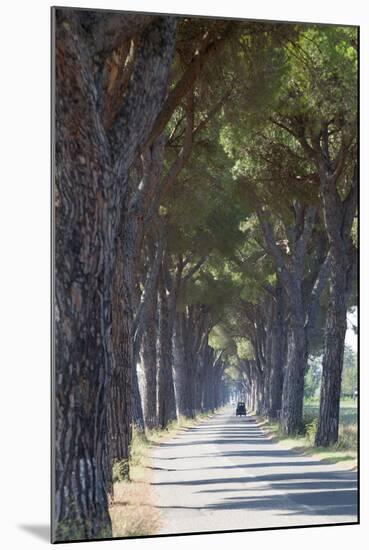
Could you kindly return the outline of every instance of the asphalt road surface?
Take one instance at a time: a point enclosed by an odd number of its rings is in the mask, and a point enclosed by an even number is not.
[[[161,516],[160,534],[168,534],[291,526],[357,522],[357,476],[355,472],[340,470],[338,465],[323,465],[316,459],[302,456],[270,441],[252,417],[236,417],[234,406],[191,428],[184,430],[176,436],[161,444],[152,451],[153,484],[157,503]]]

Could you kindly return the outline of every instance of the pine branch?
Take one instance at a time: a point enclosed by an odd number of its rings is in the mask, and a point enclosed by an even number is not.
[[[276,268],[281,279],[285,285],[289,286],[291,283],[291,279],[290,274],[287,268],[285,260],[281,251],[277,244],[270,224],[266,217],[266,213],[259,208],[257,208],[257,214],[267,248],[273,259],[276,265]]]
[[[169,93],[162,110],[156,120],[155,124],[147,141],[144,147],[149,146],[156,137],[161,134],[176,108],[191,89],[200,74],[203,67],[209,58],[219,54],[225,43],[226,38],[230,35],[234,27],[234,22],[218,22],[210,30],[206,31],[203,36],[201,44],[197,47],[192,59],[186,70],[174,88]]]

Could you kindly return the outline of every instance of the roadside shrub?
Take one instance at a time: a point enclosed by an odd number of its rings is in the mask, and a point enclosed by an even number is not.
[[[317,418],[313,418],[306,424],[305,433],[307,439],[311,445],[313,445],[315,441],[315,435],[316,437],[318,419]]]
[[[312,437],[313,435],[313,430],[315,425],[315,429],[316,431],[317,416],[315,412],[311,411],[306,411],[303,417],[303,421],[300,434],[309,438],[310,436],[307,434],[311,434]]]
[[[347,449],[351,450],[357,448],[357,425],[351,424],[349,425],[341,425],[339,431],[339,439],[336,445],[337,449],[347,450]]]

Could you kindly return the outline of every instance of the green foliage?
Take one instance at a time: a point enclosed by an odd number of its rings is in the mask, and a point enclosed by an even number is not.
[[[215,325],[217,326],[213,327],[209,335],[209,343],[212,348],[216,350],[221,350],[226,349],[229,345],[231,340],[229,335],[226,331],[224,327],[220,325]]]
[[[320,387],[322,366],[321,368],[321,358],[309,358],[309,366],[308,370],[305,375],[304,390],[304,395],[305,399],[309,399],[317,396]]]
[[[223,257],[229,256],[242,239],[242,234],[239,228],[242,212],[234,197],[235,187],[230,174],[230,164],[222,148],[217,144],[216,133],[213,127],[206,127],[206,131],[202,131],[201,138],[195,142],[191,160],[183,171],[175,184],[165,198],[163,205],[168,212],[169,228],[169,245],[173,252],[186,254],[195,251],[198,256],[207,255],[212,252],[216,252]]]
[[[239,375],[239,370],[235,356],[231,356],[227,361],[227,368],[225,369],[225,373],[229,378],[232,382],[238,381],[239,379],[240,373]]]
[[[284,47],[287,41],[297,36],[298,30],[292,25],[280,25],[253,23],[248,22],[240,26],[237,37],[229,43],[227,48],[228,56],[228,72],[231,76],[233,84],[234,101],[227,103],[223,111],[227,121],[231,123],[236,134],[240,128],[238,135],[242,135],[244,129],[248,130],[256,125],[261,124],[265,117],[265,107],[274,104],[277,99],[278,91],[285,77],[287,68]]]
[[[254,358],[254,351],[249,340],[246,338],[236,338],[235,340],[237,348],[237,354],[240,359],[249,360]]]
[[[252,350],[247,337],[248,326],[241,306],[245,303],[256,305],[264,301],[266,285],[276,285],[275,263],[266,250],[256,211],[263,207],[268,211],[271,225],[285,261],[289,263],[290,247],[289,229],[295,220],[291,206],[296,199],[303,205],[315,205],[318,209],[318,217],[305,264],[306,283],[311,275],[319,253],[317,242],[324,227],[315,162],[300,143],[303,134],[308,145],[318,136],[324,125],[328,125],[329,152],[333,158],[344,141],[350,153],[338,190],[344,198],[350,180],[354,156],[357,109],[357,30],[352,27],[295,24],[287,25],[246,22],[236,26],[222,51],[221,62],[215,59],[206,64],[194,90],[195,114],[194,126],[201,124],[215,105],[221,102],[221,107],[195,138],[191,158],[175,184],[163,198],[162,207],[168,221],[169,249],[174,265],[177,255],[191,256],[190,266],[201,258],[207,258],[201,268],[191,280],[187,282],[179,297],[179,309],[200,303],[210,313],[215,326],[209,339],[215,349],[229,348],[229,361],[252,358]],[[194,23],[191,19],[181,22],[177,53],[174,70],[176,75],[181,74],[181,63],[190,61],[194,47],[206,29],[205,21]],[[167,169],[179,153],[186,127],[185,109],[182,104],[174,114],[167,130],[171,141],[166,153]],[[310,338],[310,355],[317,358],[321,355],[328,294],[327,288],[321,296],[315,330]],[[305,377],[305,398],[313,398],[317,395],[320,381],[320,368],[318,360],[313,360]],[[353,369],[344,368],[343,388],[353,387],[355,376]],[[355,224],[352,231],[355,242],[357,230]]]
[[[317,428],[318,420],[317,418],[313,418],[311,419],[305,420],[305,431],[306,437],[310,445],[314,445]]]
[[[357,98],[356,93],[357,89],[353,84],[357,77],[357,53],[354,45],[357,38],[357,32],[355,28],[347,27],[312,25],[302,32],[298,40],[290,43],[286,49],[287,61],[290,67],[289,78],[285,83],[282,96],[283,102],[283,111],[288,114],[308,116],[311,121],[327,121],[338,116],[337,107],[346,124],[354,123],[356,116]]]
[[[358,384],[357,353],[352,350],[349,346],[345,346],[344,359],[343,372],[342,379],[341,394],[346,395],[353,395],[354,390],[357,390]]]
[[[274,48],[270,47],[271,56],[263,61],[264,66],[275,66],[281,77],[269,80],[274,89],[263,96],[263,103],[258,120],[252,117],[252,112],[246,108],[240,113],[236,126],[233,119],[226,114],[219,141],[233,163],[232,174],[238,181],[246,203],[250,206],[258,203],[276,207],[276,212],[288,215],[288,205],[292,198],[297,197],[303,202],[318,202],[318,197],[313,164],[302,148],[298,136],[307,130],[307,136],[316,136],[321,130],[324,123],[329,124],[329,144],[331,156],[335,156],[343,140],[352,140],[356,130],[357,106],[357,89],[354,84],[357,78],[356,29],[347,27],[328,27],[313,25],[309,26],[296,26],[296,35],[277,45],[278,62],[273,54]],[[285,131],[287,127],[293,128],[292,132]]]
[[[119,460],[121,461],[116,461],[114,462],[112,472],[113,482],[117,482],[127,480],[129,480],[129,460]]]

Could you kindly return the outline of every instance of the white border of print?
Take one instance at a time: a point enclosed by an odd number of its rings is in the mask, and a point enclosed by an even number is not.
[[[2,84],[0,88],[2,172],[0,210],[1,262],[0,278],[1,338],[0,354],[1,380],[0,417],[1,421],[0,490],[1,544],[6,549],[35,550],[47,544],[47,526],[49,522],[49,469],[50,333],[50,216],[49,212],[50,196],[49,126],[50,122],[50,2],[19,0],[2,5],[2,26],[0,37]],[[360,550],[369,536],[369,511],[368,502],[369,472],[368,439],[369,370],[367,363],[369,339],[365,335],[368,324],[368,293],[363,283],[361,289],[361,386],[363,394],[361,416],[361,481],[361,525],[289,530],[237,533],[170,538],[157,538],[89,543],[100,550],[119,544],[130,550],[169,550],[175,542],[176,550],[194,547],[222,549],[226,546],[253,548],[305,549],[330,547],[339,550],[354,546]],[[60,1],[56,4],[131,10],[276,20],[361,24],[361,98],[369,98],[369,18],[364,2],[357,0],[310,0],[303,2],[292,0],[245,2],[233,0],[216,4],[211,0],[142,0],[69,2]],[[369,236],[368,196],[369,104],[367,100],[361,102],[361,256],[362,282],[368,281]]]

